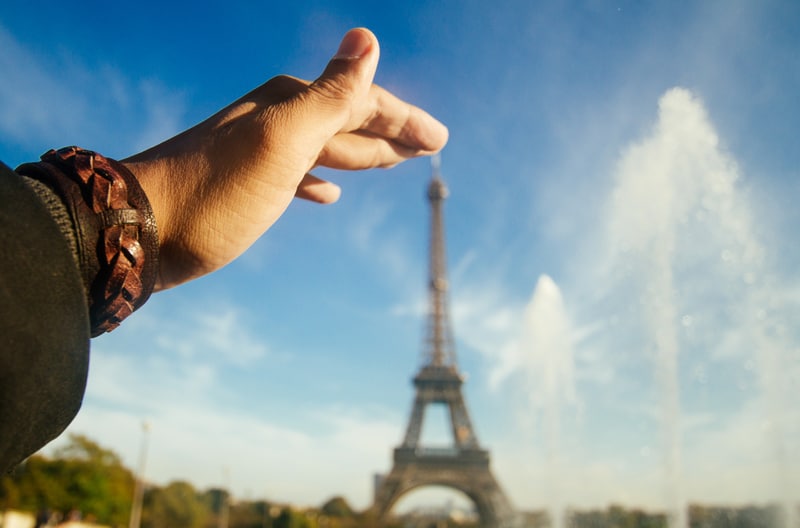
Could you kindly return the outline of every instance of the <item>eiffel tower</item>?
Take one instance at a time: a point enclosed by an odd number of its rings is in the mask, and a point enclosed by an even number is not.
[[[503,528],[516,526],[516,516],[509,501],[491,472],[489,452],[481,447],[474,431],[461,390],[464,378],[458,370],[447,305],[448,286],[446,269],[443,212],[443,203],[449,192],[441,178],[438,158],[433,158],[433,174],[427,193],[431,208],[429,308],[424,364],[413,380],[417,392],[403,443],[394,449],[393,466],[389,474],[380,479],[376,487],[372,511],[380,522],[384,521],[392,507],[403,495],[417,488],[432,485],[444,486],[461,491],[470,498],[476,507],[482,528]],[[445,448],[425,447],[419,442],[426,408],[432,404],[445,404],[449,412],[453,444]]]

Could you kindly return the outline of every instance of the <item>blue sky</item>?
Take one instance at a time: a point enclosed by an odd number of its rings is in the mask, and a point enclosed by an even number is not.
[[[800,4],[791,1],[625,2],[420,2],[278,2],[138,3],[136,7],[87,1],[77,6],[11,0],[0,11],[0,159],[13,166],[54,147],[76,144],[119,158],[134,153],[194,124],[277,73],[315,78],[348,28],[363,25],[377,33],[383,53],[376,82],[426,109],[448,125],[452,138],[442,154],[442,172],[452,194],[445,207],[453,321],[460,367],[470,376],[464,392],[481,442],[492,451],[494,472],[516,505],[526,508],[626,504],[668,508],[689,500],[723,503],[796,499],[800,480],[800,334],[800,252],[796,243],[800,176],[796,129],[800,121]],[[325,207],[299,202],[240,259],[216,274],[156,296],[117,331],[94,340],[89,387],[83,409],[69,431],[87,434],[117,451],[134,467],[144,419],[151,425],[147,477],[159,483],[185,478],[200,487],[228,484],[236,495],[316,505],[339,493],[360,508],[370,503],[372,473],[390,469],[391,449],[401,441],[413,395],[409,380],[419,366],[425,317],[428,213],[424,193],[431,167],[425,159],[362,174],[320,173],[343,186],[341,202]],[[442,427],[432,422],[427,439],[442,440]]]

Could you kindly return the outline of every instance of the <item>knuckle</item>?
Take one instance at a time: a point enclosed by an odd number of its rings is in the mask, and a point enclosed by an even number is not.
[[[333,77],[320,79],[313,83],[308,89],[323,100],[338,104],[342,102],[349,102],[353,96],[353,90],[351,84],[342,76]]]

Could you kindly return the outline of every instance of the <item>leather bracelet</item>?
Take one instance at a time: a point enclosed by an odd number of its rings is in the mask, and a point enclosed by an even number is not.
[[[45,183],[62,199],[70,214],[78,243],[78,259],[86,288],[93,337],[114,329],[129,315],[145,303],[154,288],[158,267],[158,240],[156,224],[149,201],[134,175],[122,164],[92,151],[73,146],[49,151],[41,156],[41,162],[24,164],[16,169],[18,173]]]

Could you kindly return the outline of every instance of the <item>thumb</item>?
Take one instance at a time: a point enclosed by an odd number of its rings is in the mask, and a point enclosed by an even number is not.
[[[366,100],[376,72],[379,56],[379,44],[374,34],[366,28],[356,28],[347,32],[343,38],[336,53],[330,61],[320,77],[309,86],[301,98],[302,114],[309,119],[313,119],[316,123],[315,144],[320,148],[334,135],[347,127],[359,103]]]
[[[343,74],[351,76],[353,81],[364,81],[368,87],[372,82],[379,58],[379,45],[376,37],[371,31],[365,28],[354,28],[345,34],[336,53],[317,82],[323,81],[327,78],[333,78]]]

